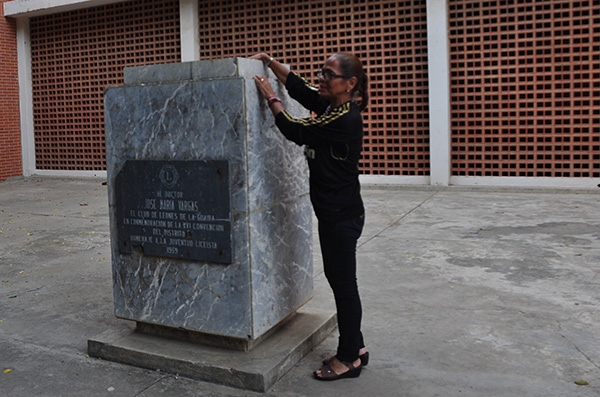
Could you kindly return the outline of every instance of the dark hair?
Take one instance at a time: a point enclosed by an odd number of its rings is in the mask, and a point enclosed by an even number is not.
[[[333,55],[338,61],[343,76],[347,79],[353,77],[357,77],[358,81],[352,92],[352,97],[359,107],[362,112],[367,106],[369,97],[368,92],[368,79],[363,67],[362,63],[355,55],[349,54],[339,53]]]

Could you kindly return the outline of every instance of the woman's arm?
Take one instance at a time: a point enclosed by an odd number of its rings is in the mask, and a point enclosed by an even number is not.
[[[268,66],[273,72],[281,83],[285,84],[287,80],[290,70],[278,61],[268,55],[264,53],[253,55],[250,59],[260,60]]]
[[[286,66],[264,53],[260,53],[251,57],[250,59],[260,60],[269,66],[279,81],[285,85],[290,96],[304,106],[305,108],[318,114],[323,113],[327,107],[329,103],[322,98],[319,93],[317,88],[311,85],[305,80],[296,74],[291,72]],[[265,95],[267,100],[273,96]],[[293,79],[288,77],[293,74]],[[257,79],[257,83],[260,87],[260,83]]]
[[[305,144],[314,147],[321,146],[345,144],[362,138],[362,121],[360,113],[350,103],[346,103],[327,114],[316,118],[311,117],[299,119],[293,118],[288,112],[284,110],[278,113],[275,117],[275,121],[278,128],[287,139],[301,145]]]
[[[302,119],[293,119],[285,110],[280,99],[276,95],[267,77],[262,75],[256,75],[254,80],[261,95],[268,101],[269,107],[275,117],[275,121],[278,128],[287,139],[301,145],[306,144],[310,145],[337,144],[349,142],[357,138],[362,139],[362,118],[359,111],[353,112],[352,104],[348,102],[341,106],[332,110],[329,114],[314,119],[310,117]]]

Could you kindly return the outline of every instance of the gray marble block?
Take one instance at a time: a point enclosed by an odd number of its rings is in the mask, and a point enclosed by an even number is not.
[[[134,321],[244,340],[256,340],[302,306],[312,295],[312,212],[308,189],[308,172],[302,148],[286,140],[277,129],[267,103],[259,94],[252,77],[257,74],[266,74],[286,107],[295,117],[307,117],[307,113],[287,95],[285,89],[260,61],[235,58],[129,68],[125,70],[125,86],[107,88],[105,92],[105,108],[109,202],[111,227],[115,312],[117,317]],[[165,164],[187,161],[226,161],[229,167],[228,184],[230,209],[231,259],[223,262],[148,254],[142,249],[123,250],[118,241],[125,215],[119,213],[119,206],[124,207],[121,190],[136,189],[136,180],[118,185],[118,177],[131,162],[160,161]],[[203,182],[200,178],[197,186],[184,189],[176,186],[171,190],[185,190],[188,202],[203,200]],[[197,197],[188,197],[194,189],[199,190]],[[166,229],[155,233],[164,236]],[[150,176],[140,175],[140,181]]]

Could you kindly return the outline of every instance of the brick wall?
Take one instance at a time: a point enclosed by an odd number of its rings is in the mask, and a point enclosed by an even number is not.
[[[545,177],[600,178],[600,0],[586,1],[560,0],[547,1],[513,0],[502,1],[450,0],[449,4],[452,110],[452,176]]]
[[[337,52],[347,52],[357,55],[366,67],[369,78],[370,101],[367,110],[363,113],[365,130],[360,168],[363,174],[378,175],[429,175],[429,121],[428,96],[426,0],[392,2],[382,1],[327,2],[310,0],[299,0],[295,2],[243,0],[224,0],[220,2],[201,0],[199,4],[200,14],[200,58],[205,59],[252,55],[259,52],[266,52],[289,65],[304,77],[316,84],[315,72],[321,68],[327,56]]]
[[[4,18],[4,4],[8,0],[0,0],[0,116],[0,182],[9,177],[22,176],[21,140],[20,125],[19,102],[18,68],[17,61],[16,23],[14,19]]]
[[[181,58],[179,4],[178,0],[133,0],[106,5],[30,18],[32,73],[32,93],[36,170],[78,171],[97,171],[106,169],[103,92],[106,86],[123,84],[123,67],[180,62]]]

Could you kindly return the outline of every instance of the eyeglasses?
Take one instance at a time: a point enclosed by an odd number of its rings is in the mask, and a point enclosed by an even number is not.
[[[320,78],[324,79],[326,81],[332,80],[334,78],[347,78],[343,75],[341,75],[335,74],[329,70],[322,70],[318,72],[317,73],[317,77]]]

